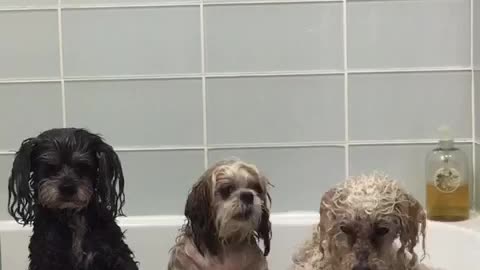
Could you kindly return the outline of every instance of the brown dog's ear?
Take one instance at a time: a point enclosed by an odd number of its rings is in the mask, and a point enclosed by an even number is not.
[[[319,240],[320,248],[320,253],[325,254],[324,242],[326,241],[326,246],[329,250],[329,253],[333,252],[331,251],[333,243],[328,235],[331,227],[335,222],[336,218],[336,214],[331,210],[331,206],[334,204],[333,198],[337,191],[337,188],[332,188],[323,195],[321,200],[320,207],[320,221],[318,225]]]
[[[261,181],[265,183],[265,194],[264,202],[262,206],[262,214],[261,221],[259,227],[257,231],[258,238],[263,240],[264,246],[264,256],[268,255],[270,251],[270,246],[272,235],[271,227],[271,223],[269,219],[270,215],[271,202],[271,197],[268,191],[268,186],[272,186],[269,181],[265,176],[261,176]]]
[[[422,247],[424,255],[425,253],[425,241],[426,219],[426,215],[424,210],[420,203],[412,196],[406,193],[404,196],[405,199],[399,204],[398,209],[400,213],[400,229],[399,236],[401,244],[398,254],[404,254],[406,249],[412,256],[410,263],[411,267],[417,263],[418,257],[414,251],[415,246],[419,243],[421,235],[422,239]]]
[[[193,241],[200,254],[204,255],[204,249],[206,248],[210,254],[215,255],[218,250],[218,246],[217,231],[214,222],[212,201],[211,170],[207,170],[193,186],[188,196],[184,213],[187,219],[188,224],[191,228]]]

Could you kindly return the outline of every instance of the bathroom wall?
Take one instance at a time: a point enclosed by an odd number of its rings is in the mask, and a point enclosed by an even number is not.
[[[475,195],[474,194],[477,209],[480,209],[480,141],[480,1],[474,0],[473,2],[472,17],[472,59],[473,73],[474,79],[472,84],[474,88],[475,102],[475,124],[475,145],[475,172],[476,176]]]
[[[0,219],[8,219],[6,211],[6,183],[13,156],[22,139],[53,127],[84,127],[100,133],[117,149],[123,162],[127,179],[127,215],[181,214],[188,189],[207,165],[226,157],[237,156],[256,163],[270,178],[273,184],[273,211],[317,210],[321,193],[347,176],[380,169],[403,181],[410,191],[420,199],[424,200],[424,158],[438,136],[435,128],[444,124],[449,125],[472,161],[472,109],[471,0],[318,0],[308,1],[286,0],[136,0],[61,0],[0,0],[0,125],[0,174],[5,180],[0,189]]]

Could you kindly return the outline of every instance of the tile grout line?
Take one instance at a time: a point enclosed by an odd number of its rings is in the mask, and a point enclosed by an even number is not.
[[[475,82],[474,75],[475,77],[474,66],[474,0],[470,0],[470,21],[471,25],[470,26],[470,51],[471,79],[471,101],[472,121],[472,125],[471,123],[472,129],[472,186],[473,192],[471,192],[472,196],[471,200],[473,204],[472,207],[474,209],[476,208],[478,197],[477,199],[476,188],[477,185],[476,176],[476,121],[475,90]]]
[[[240,78],[263,77],[299,76],[316,76],[339,75],[344,75],[345,71],[343,70],[302,70],[296,71],[292,70],[286,71],[245,72],[235,72],[209,73],[205,72],[204,74],[198,73],[172,74],[131,75],[101,76],[64,76],[63,80],[68,82],[87,81],[110,81],[133,80],[163,80],[186,79],[201,79],[203,75],[206,78]],[[373,74],[396,73],[414,73],[437,72],[448,72],[471,71],[473,67],[455,67],[426,67],[412,68],[390,69],[349,69],[348,74]],[[60,82],[62,78],[50,78],[47,77],[43,78],[12,78],[0,79],[0,84],[17,83],[32,83],[55,82]]]
[[[345,178],[348,178],[350,175],[350,153],[349,130],[349,111],[348,104],[349,106],[348,85],[348,70],[347,33],[347,0],[343,0],[343,12],[342,10],[343,16],[343,42],[344,72],[344,118],[345,140]]]
[[[200,6],[199,10],[200,14],[200,39],[201,45],[200,43],[201,55],[201,69],[202,91],[202,108],[203,130],[203,141],[204,163],[204,169],[207,170],[209,162],[208,161],[208,146],[207,115],[207,97],[205,69],[206,69],[205,56],[206,52],[205,51],[205,31],[204,8],[204,0],[200,0]]]
[[[227,144],[217,144],[207,145],[208,149],[264,149],[287,148],[327,147],[335,147],[344,148],[346,142],[342,141],[331,141],[329,142],[294,142],[286,143],[288,142],[278,143],[249,143]],[[433,145],[437,143],[439,139],[430,139],[416,140],[412,139],[410,140],[351,140],[349,143],[350,146],[399,146],[406,145],[410,146],[423,145]],[[170,151],[177,150],[181,151],[186,150],[204,150],[206,146],[202,145],[192,145],[188,146],[174,145],[170,145],[146,147],[137,146],[131,147],[126,146],[118,147],[114,147],[115,150],[121,152],[138,152],[161,151]],[[480,143],[467,138],[460,138],[455,141],[461,144]],[[0,155],[11,155],[15,154],[15,150],[0,149]]]
[[[58,35],[59,41],[58,39],[59,51],[59,55],[60,81],[61,87],[62,109],[62,125],[64,128],[67,126],[66,117],[66,105],[65,88],[64,71],[63,50],[63,36],[62,17],[61,0],[58,0],[57,5],[58,27]]]

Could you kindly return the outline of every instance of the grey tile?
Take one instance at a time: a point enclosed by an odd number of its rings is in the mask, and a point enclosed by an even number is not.
[[[480,145],[476,143],[475,147],[476,155],[476,159],[475,170],[476,176],[475,178],[476,182],[474,186],[475,186],[475,195],[474,195],[476,206],[476,210],[480,210]]]
[[[47,129],[58,127],[62,126],[62,104],[60,83],[22,83],[18,84],[0,84],[0,122],[5,126],[0,133],[0,150],[17,150],[23,139],[37,135]]]
[[[345,180],[344,152],[344,148],[327,147],[322,148],[286,148],[264,149],[209,150],[209,163],[213,163],[221,159],[236,157],[255,164],[270,180],[274,186],[271,191],[272,199],[272,209],[274,212],[295,211],[302,211],[306,210],[315,211],[319,209],[321,195],[338,182]]]
[[[440,72],[436,73],[409,73],[387,74],[366,74],[350,75],[349,80],[349,102],[350,138],[354,140],[397,139],[413,139],[438,138],[437,128],[447,124],[451,129],[455,137],[467,138],[471,136],[471,76],[469,72]]]
[[[478,141],[480,141],[480,71],[474,71],[474,82],[475,90],[474,88],[475,104],[475,127],[476,131],[475,133],[477,142]]]
[[[446,0],[440,1],[418,0],[416,1],[353,1],[348,3],[348,62],[350,68],[382,68],[405,67],[454,66],[470,66],[470,17],[469,0]]]
[[[193,2],[189,0],[131,0],[80,0],[82,1],[76,0],[62,0],[62,4],[67,7],[75,7],[88,5],[89,6],[103,6],[107,5],[112,6],[128,6],[133,5],[131,6],[140,5],[155,5],[167,3],[172,3]],[[199,2],[199,0],[195,0]]]
[[[119,154],[125,174],[126,190],[126,205],[125,211],[127,215],[166,215],[170,214],[181,215],[183,212],[188,193],[193,184],[203,172],[204,168],[203,155],[203,151],[174,151],[120,152]]]
[[[103,134],[109,142],[116,146],[139,146],[143,147],[165,145],[186,145],[199,144],[203,143],[202,103],[201,80],[187,79],[185,80],[147,80],[72,82],[66,82],[67,122],[69,126],[85,127]]]
[[[425,166],[427,153],[436,147],[435,145],[386,145],[382,146],[352,146],[350,149],[350,174],[355,175],[366,174],[375,171],[383,172],[395,179],[401,182],[406,189],[421,202],[425,203],[425,188],[426,184],[425,173]],[[459,148],[463,150],[467,155],[469,159],[469,170],[471,170],[472,152],[472,148],[471,144],[458,144]]]
[[[89,76],[182,73],[200,72],[200,30],[199,7],[147,7],[145,8],[81,9],[65,10],[63,14],[64,64],[66,76]]]
[[[262,71],[328,69],[343,69],[342,40],[342,3],[297,3],[293,4],[211,6],[205,7],[206,47],[206,62],[208,72]]]
[[[13,154],[11,155],[0,155],[0,179],[2,179],[2,185],[0,185],[0,220],[10,220],[11,218],[7,211],[8,199],[8,194],[7,181],[10,175],[11,170],[14,156]]]
[[[474,55],[473,61],[474,67],[477,71],[478,70],[480,69],[480,2],[478,1],[473,1],[473,20],[474,18],[473,25],[473,57]]]
[[[37,10],[35,11],[6,11],[1,13],[0,18],[0,33],[2,37],[0,44],[0,78],[25,78],[48,77],[58,77],[60,72],[59,67],[59,54],[58,21],[56,10]]]
[[[0,7],[42,7],[49,6],[53,7],[57,6],[58,0],[0,0]]]
[[[228,143],[283,142],[316,141],[344,141],[344,103],[343,76],[301,76],[299,77],[228,78],[207,80],[207,97],[208,135],[209,143],[215,144]]]

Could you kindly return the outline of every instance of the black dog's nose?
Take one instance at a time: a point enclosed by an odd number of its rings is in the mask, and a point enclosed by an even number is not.
[[[62,194],[63,195],[71,196],[75,194],[76,192],[76,187],[74,183],[64,183],[59,186],[59,190]]]
[[[254,197],[252,193],[250,192],[242,192],[240,195],[240,199],[243,203],[248,204],[252,204],[254,199]]]

